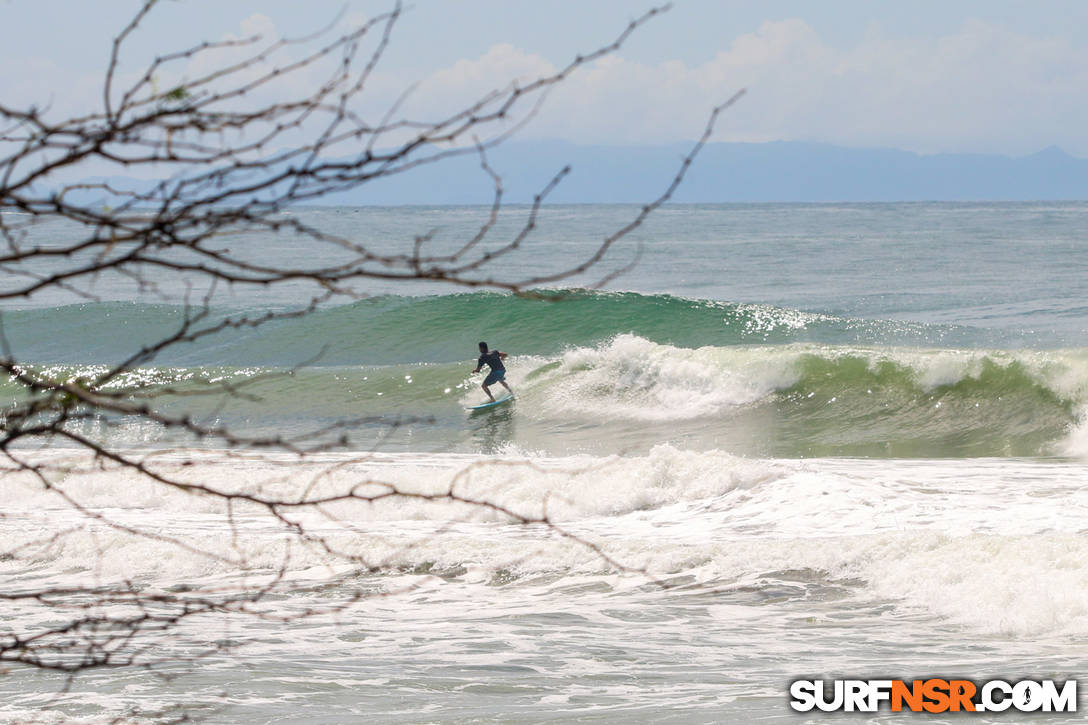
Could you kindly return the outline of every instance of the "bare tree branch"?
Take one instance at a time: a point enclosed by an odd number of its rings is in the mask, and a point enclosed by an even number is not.
[[[541,188],[511,237],[495,240],[505,190],[487,155],[533,118],[549,91],[586,66],[620,49],[630,35],[669,6],[654,8],[629,23],[612,41],[544,76],[484,93],[443,118],[419,119],[401,114],[411,87],[372,125],[358,104],[390,44],[403,9],[399,3],[344,35],[265,40],[257,37],[209,42],[158,56],[136,74],[125,73],[126,46],[157,4],[147,0],[113,40],[101,90],[102,109],[56,121],[49,109],[0,107],[0,209],[22,216],[0,216],[0,301],[33,302],[46,293],[66,292],[78,300],[100,300],[99,287],[126,281],[159,299],[182,304],[176,325],[153,342],[122,348],[110,364],[58,371],[41,360],[23,360],[0,326],[0,370],[15,393],[0,411],[0,478],[58,501],[69,514],[28,539],[0,544],[0,561],[17,564],[99,530],[194,554],[229,569],[231,577],[165,592],[135,581],[90,576],[80,584],[4,584],[0,599],[20,611],[0,631],[0,662],[72,674],[95,668],[149,666],[178,657],[158,635],[180,632],[182,623],[227,614],[287,622],[345,609],[360,600],[393,593],[349,587],[328,604],[285,613],[272,602],[286,594],[350,581],[343,573],[315,586],[292,579],[295,551],[316,551],[355,572],[383,572],[397,557],[347,547],[342,534],[371,534],[336,512],[338,505],[371,507],[398,500],[450,506],[449,527],[473,514],[581,546],[614,572],[649,574],[613,556],[604,544],[560,524],[549,515],[547,498],[535,513],[471,492],[470,479],[483,466],[533,467],[529,461],[468,463],[442,490],[417,489],[372,478],[354,468],[366,455],[319,465],[317,453],[354,447],[347,434],[361,428],[378,430],[370,450],[381,444],[380,432],[430,420],[419,416],[338,419],[301,431],[246,434],[218,420],[228,402],[260,403],[259,386],[271,377],[289,378],[322,358],[321,349],[296,365],[238,379],[199,375],[182,380],[155,366],[169,353],[198,342],[314,315],[338,295],[360,300],[374,281],[429,281],[522,294],[594,270],[618,244],[672,197],[723,112],[741,97],[739,93],[712,110],[704,131],[661,194],[575,264],[544,274],[505,274],[496,262],[514,259],[537,228],[542,206],[571,170],[565,165]],[[493,190],[486,216],[475,233],[445,249],[435,249],[433,229],[378,247],[280,213],[335,193],[364,186],[466,155],[475,155]],[[201,501],[221,512],[227,549],[101,510],[78,492],[79,477],[103,472],[130,477],[160,494]],[[108,434],[130,421],[215,449],[234,462],[259,452],[277,452],[320,468],[307,482],[251,487],[202,479],[195,466],[166,459],[171,449],[132,450],[115,445]],[[308,302],[286,309],[217,315],[213,296],[222,288],[274,289],[293,284],[306,285]],[[307,247],[307,262],[290,265],[226,243],[234,234],[291,234]],[[256,562],[243,524],[257,518],[286,542],[277,568]],[[319,72],[323,78],[305,98],[274,98],[281,79]],[[85,178],[100,167],[154,177],[142,190]],[[243,55],[186,80],[183,70],[196,60],[214,61],[223,51]],[[169,407],[167,400],[219,400],[202,416]],[[204,644],[184,657],[197,660],[226,648]],[[166,281],[185,280],[184,300],[170,291]],[[49,224],[67,225],[57,238],[40,233]],[[307,523],[315,517],[333,525],[334,535]],[[399,541],[397,554],[421,544]],[[626,266],[602,276],[605,285]]]

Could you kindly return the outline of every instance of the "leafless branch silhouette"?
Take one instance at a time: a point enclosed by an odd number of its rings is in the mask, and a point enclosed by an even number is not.
[[[537,194],[513,237],[495,241],[496,220],[503,205],[503,181],[488,163],[488,153],[529,122],[550,90],[580,69],[619,49],[630,35],[667,7],[654,8],[624,27],[614,40],[546,76],[486,93],[444,117],[430,120],[404,117],[398,100],[375,123],[357,109],[405,11],[399,4],[343,35],[269,40],[258,37],[209,42],[161,55],[136,74],[124,72],[125,48],[157,3],[148,0],[113,40],[98,111],[57,121],[48,109],[0,107],[0,209],[11,213],[0,217],[0,300],[17,303],[57,289],[93,302],[102,288],[124,279],[163,301],[185,305],[174,331],[112,363],[75,375],[20,356],[0,330],[0,369],[18,391],[0,412],[0,475],[6,486],[32,487],[64,501],[73,516],[43,522],[23,540],[0,543],[0,564],[19,572],[50,550],[93,542],[95,531],[108,531],[213,560],[234,573],[209,582],[180,582],[171,591],[96,570],[90,549],[84,585],[27,578],[0,588],[8,613],[0,627],[0,662],[73,674],[93,668],[151,666],[173,659],[198,659],[233,646],[187,637],[184,622],[239,615],[284,622],[344,609],[361,599],[394,593],[352,584],[360,573],[382,572],[394,557],[345,545],[344,534],[360,533],[358,525],[336,512],[346,506],[368,507],[393,498],[451,506],[451,520],[482,514],[585,546],[616,571],[634,571],[598,544],[553,522],[545,506],[533,513],[503,505],[463,485],[479,464],[469,465],[440,490],[403,487],[355,473],[371,454],[326,461],[320,454],[345,448],[347,431],[420,421],[362,418],[338,420],[302,433],[246,434],[221,423],[162,405],[167,396],[259,402],[260,374],[241,383],[214,379],[175,379],[154,367],[164,352],[213,336],[309,315],[334,297],[362,298],[371,282],[423,280],[523,294],[595,269],[612,249],[673,195],[731,98],[712,111],[703,134],[660,193],[579,262],[564,270],[514,277],[496,270],[496,262],[516,256],[537,226],[539,211],[570,168],[562,168]],[[494,189],[486,219],[475,234],[446,251],[432,251],[431,233],[421,233],[396,248],[374,247],[281,213],[299,205],[464,155],[475,155]],[[123,474],[135,485],[196,501],[222,514],[226,547],[211,545],[87,503],[74,483],[82,476]],[[134,421],[217,450],[241,463],[263,451],[310,463],[307,480],[240,486],[214,482],[177,450],[128,450],[110,443],[105,431]],[[309,301],[292,309],[216,317],[210,303],[218,288],[272,288],[289,283],[312,287]],[[230,235],[256,232],[291,234],[308,245],[307,264],[288,266],[221,244]],[[275,564],[255,552],[238,521],[257,515],[279,527],[284,544]],[[290,577],[296,551],[316,551],[339,567],[319,584]],[[87,181],[86,169],[107,167],[158,179],[136,190],[107,181]],[[266,100],[288,78],[323,71],[323,80],[305,97]],[[339,594],[302,610],[280,607],[287,593],[333,587]],[[41,229],[59,222],[76,231],[52,242]],[[166,277],[186,280],[184,300],[161,285]],[[212,68],[185,79],[189,67]],[[159,88],[162,77],[184,79]]]

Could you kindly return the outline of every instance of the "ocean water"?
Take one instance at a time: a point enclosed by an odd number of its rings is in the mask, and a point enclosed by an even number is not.
[[[801,716],[788,709],[788,683],[799,678],[1077,679],[1088,665],[1088,203],[675,205],[661,210],[587,275],[539,286],[532,298],[425,283],[372,282],[304,317],[221,333],[178,347],[110,384],[135,396],[157,391],[156,406],[247,435],[315,437],[335,447],[308,456],[224,446],[125,418],[80,420],[80,433],[146,460],[157,472],[249,495],[328,499],[281,514],[158,486],[64,445],[15,447],[16,454],[48,465],[50,487],[22,473],[4,474],[0,568],[7,591],[125,583],[144,592],[210,594],[277,582],[252,612],[218,611],[189,619],[167,634],[147,634],[140,656],[156,665],[65,675],[11,664],[0,678],[0,718],[15,721],[166,721],[182,712],[212,722],[723,722],[859,721],[858,716]],[[66,381],[91,375],[178,328],[185,300],[205,293],[194,279],[163,275],[142,288],[125,277],[94,280],[92,301],[55,289],[6,305],[0,318],[10,354],[37,373]],[[487,208],[298,209],[288,216],[391,251],[428,232],[436,248],[452,248],[479,230]],[[639,211],[633,206],[557,206],[544,209],[535,235],[495,275],[528,280],[572,267]],[[315,291],[296,283],[270,288],[215,289],[208,322],[299,308]],[[507,352],[515,403],[480,414],[464,410],[484,397],[472,371],[479,339]],[[230,237],[235,254],[303,268],[316,258],[305,241],[287,233]],[[32,633],[66,614],[40,601],[18,600],[0,610],[0,633]],[[74,229],[53,223],[28,230],[43,248],[72,239]],[[419,496],[365,502],[341,498],[348,491],[379,493],[384,482]],[[498,221],[496,239],[515,236],[528,210],[511,206]],[[15,381],[0,379],[0,400],[14,405],[27,395]],[[434,501],[448,490],[494,507]],[[865,722],[901,722],[920,717],[883,712]],[[1031,722],[1072,722],[1074,714],[1035,714]],[[194,394],[226,385],[247,396]],[[29,273],[56,271],[66,261],[52,259]],[[601,290],[591,285],[635,263]]]

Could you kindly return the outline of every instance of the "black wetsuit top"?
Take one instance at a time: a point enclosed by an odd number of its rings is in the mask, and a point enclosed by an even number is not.
[[[481,354],[478,360],[478,368],[482,368],[485,363],[490,367],[492,371],[496,371],[505,370],[505,367],[497,350],[492,350],[486,353]]]

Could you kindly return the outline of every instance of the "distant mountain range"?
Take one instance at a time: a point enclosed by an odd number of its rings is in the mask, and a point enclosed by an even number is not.
[[[979,154],[947,154],[923,155],[899,150],[847,148],[828,144],[793,142],[711,143],[703,149],[672,201],[678,202],[747,202],[1088,200],[1088,160],[1074,157],[1055,147],[1022,157]],[[672,180],[691,144],[636,146],[579,145],[557,141],[514,141],[488,152],[489,163],[503,178],[504,202],[525,203],[531,200],[565,164],[572,166],[571,172],[549,197],[551,203],[639,203],[654,199]],[[326,196],[317,203],[333,205],[489,204],[493,187],[474,154],[429,165],[349,191]],[[147,183],[111,177],[110,181],[129,189],[147,188]]]
[[[774,142],[766,143],[715,143],[705,146],[673,200],[679,202],[762,202],[1024,200],[1088,200],[1088,162],[1054,147],[1023,157],[976,154],[923,155],[892,149],[857,149],[817,143]],[[552,141],[508,143],[489,153],[489,162],[503,178],[505,200],[527,203],[563,166],[570,163],[572,171],[548,199],[556,203],[601,203],[644,202],[654,198],[670,183],[690,145],[647,147],[619,146],[584,146]],[[432,167],[327,199],[327,203],[354,205],[389,204],[465,204],[489,202],[490,184],[474,156]]]

